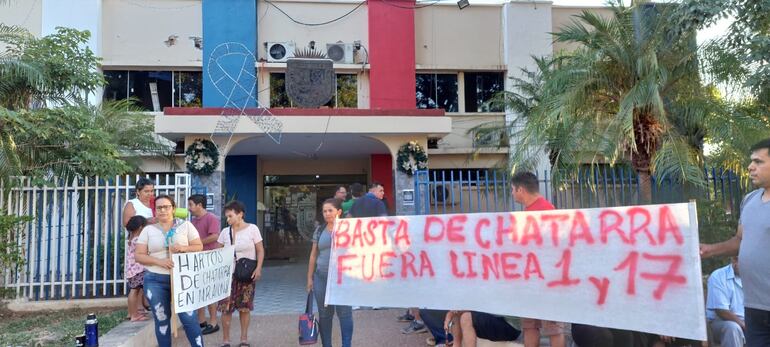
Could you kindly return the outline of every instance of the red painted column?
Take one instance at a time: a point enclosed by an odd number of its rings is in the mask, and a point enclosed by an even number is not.
[[[416,107],[415,94],[415,47],[414,0],[368,0],[369,55],[370,71],[370,108],[375,109],[407,109]]]
[[[416,107],[415,94],[415,49],[414,0],[368,0],[369,55],[370,71],[370,109],[412,109]],[[394,176],[393,159],[390,154],[371,154],[371,179],[383,184],[388,205],[391,212],[395,211]]]
[[[372,181],[376,181],[382,184],[385,192],[385,197],[390,212],[394,212],[395,200],[393,182],[393,166],[392,159],[390,154],[371,154],[371,175]]]

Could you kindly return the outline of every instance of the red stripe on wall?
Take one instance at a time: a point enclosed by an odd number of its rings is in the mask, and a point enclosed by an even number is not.
[[[368,0],[369,47],[370,81],[370,105],[371,109],[392,108],[415,108],[415,36],[414,13],[414,0]]]

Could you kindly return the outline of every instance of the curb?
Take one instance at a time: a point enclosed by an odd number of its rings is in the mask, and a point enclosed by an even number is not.
[[[126,297],[119,297],[117,298],[83,299],[67,300],[27,301],[29,300],[3,300],[2,303],[7,309],[16,312],[32,312],[52,310],[77,309],[98,308],[118,308],[126,306]]]
[[[120,324],[99,338],[99,347],[144,347],[157,346],[155,338],[153,319],[148,321],[136,322],[127,321]]]

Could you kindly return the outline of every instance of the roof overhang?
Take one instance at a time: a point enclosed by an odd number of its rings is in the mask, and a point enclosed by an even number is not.
[[[236,126],[232,128],[232,134],[262,134],[266,133],[253,119],[260,117],[275,117],[271,121],[280,123],[282,134],[342,133],[367,135],[390,134],[424,134],[431,137],[442,137],[450,133],[452,129],[451,118],[446,116],[443,110],[399,109],[299,109],[295,108],[265,109],[257,108],[243,110],[220,108],[166,108],[163,115],[155,116],[155,132],[169,139],[177,140],[191,134],[201,134],[224,133],[216,128],[228,117],[240,116]]]

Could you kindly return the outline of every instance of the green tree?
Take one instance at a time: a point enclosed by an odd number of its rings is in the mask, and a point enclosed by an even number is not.
[[[136,111],[131,100],[93,105],[88,104],[88,98],[105,83],[97,69],[99,60],[86,46],[90,33],[59,27],[56,33],[37,39],[21,29],[0,24],[0,47],[7,47],[0,54],[0,181],[4,189],[10,189],[16,175],[28,177],[37,185],[56,184],[73,178],[98,175],[107,177],[137,171],[140,155],[171,156],[171,147],[154,134],[152,117]],[[31,221],[27,216],[0,215],[0,263],[4,269],[23,262],[23,252],[16,240],[23,237],[23,223]]]
[[[0,25],[0,31],[9,33],[4,37],[0,36],[6,46],[5,63],[15,64],[26,69],[16,69],[16,73],[3,73],[3,85],[0,89],[0,106],[10,109],[21,109],[29,107],[39,108],[51,105],[86,103],[89,95],[104,84],[104,79],[97,69],[99,60],[87,45],[90,35],[89,31],[79,31],[74,29],[58,27],[56,33],[40,38],[36,38],[16,28]],[[36,80],[29,80],[33,74],[41,77]]]
[[[728,168],[744,178],[744,184],[748,185],[748,151],[751,145],[761,139],[770,137],[770,46],[770,0],[699,0],[700,6],[708,11],[718,11],[722,19],[730,16],[734,19],[727,32],[704,45],[700,53],[701,70],[704,81],[712,91],[716,111],[707,120],[709,135],[706,140],[713,150],[706,159],[709,164]]]
[[[16,176],[29,176],[42,183],[53,177],[68,179],[72,177],[97,175],[110,176],[135,171],[139,163],[137,155],[160,155],[170,157],[170,147],[153,133],[153,118],[136,111],[128,100],[97,105],[88,105],[88,97],[104,84],[104,79],[97,69],[99,60],[86,45],[90,36],[89,32],[57,27],[56,33],[37,39],[21,29],[0,24],[0,43],[8,48],[0,56],[0,179]]]
[[[568,25],[553,34],[556,42],[577,43],[579,48],[561,54],[547,65],[538,64],[542,81],[534,81],[538,95],[525,113],[521,113],[512,128],[512,155],[514,163],[530,169],[541,155],[540,149],[548,148],[555,175],[571,175],[584,163],[628,163],[640,177],[642,201],[651,201],[651,175],[662,175],[697,184],[703,183],[702,150],[704,131],[703,125],[712,105],[707,90],[702,87],[697,67],[697,47],[695,43],[695,28],[715,15],[710,12],[697,12],[686,6],[651,4],[635,4],[629,8],[619,2],[612,5],[612,15],[606,18],[589,11],[583,11]],[[525,95],[535,93],[524,89]],[[515,108],[521,106],[508,102]]]

